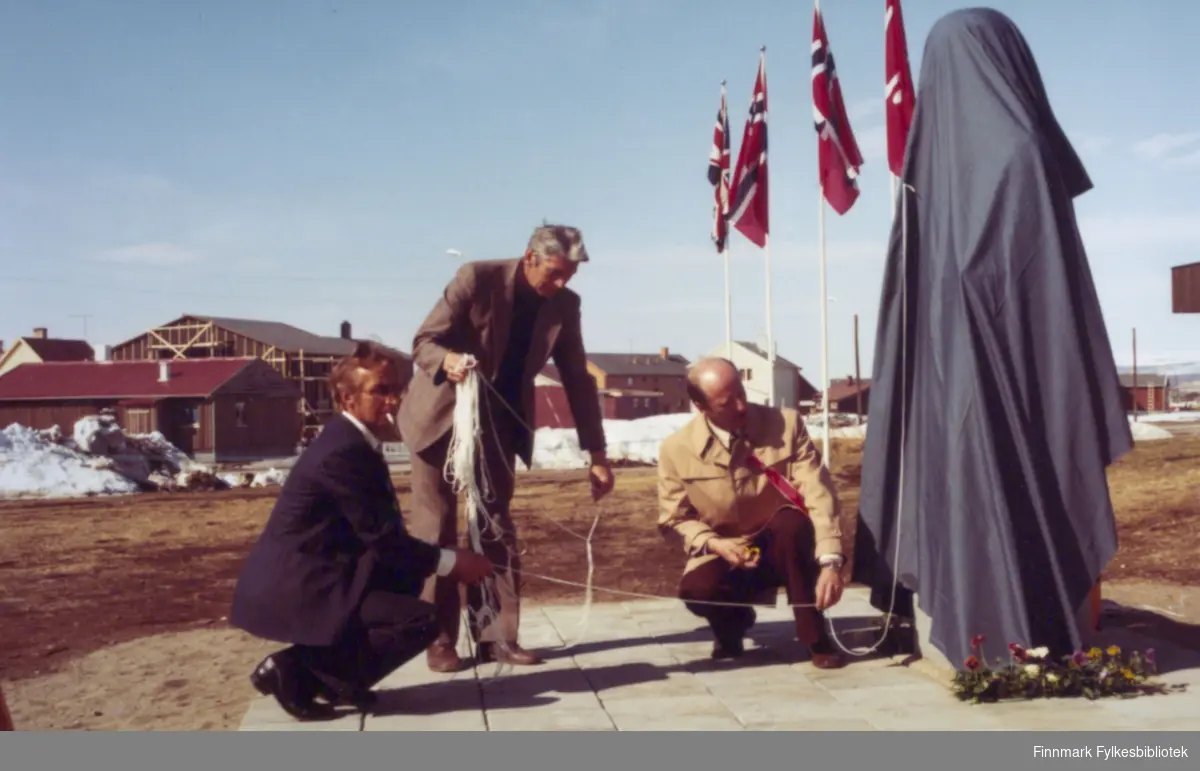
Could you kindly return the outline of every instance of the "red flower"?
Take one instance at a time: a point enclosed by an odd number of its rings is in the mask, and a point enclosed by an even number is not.
[[[980,667],[980,661],[976,656],[972,655],[967,658],[964,663],[967,668],[972,671],[978,670]]]
[[[978,650],[985,640],[986,639],[984,635],[980,634],[973,637],[971,643],[972,648]]]
[[[1008,647],[1013,657],[1019,661],[1025,659],[1026,653],[1023,647],[1015,643],[1010,643]]]

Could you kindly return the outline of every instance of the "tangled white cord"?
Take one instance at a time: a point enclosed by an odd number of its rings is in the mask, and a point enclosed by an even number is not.
[[[465,510],[471,549],[482,556],[484,535],[504,544],[506,534],[499,518],[490,511],[488,504],[496,501],[489,466],[481,457],[483,446],[483,426],[481,408],[487,406],[490,415],[490,400],[482,398],[480,382],[492,387],[477,371],[475,358],[466,356],[462,365],[467,375],[457,385],[450,441],[443,473],[455,494],[465,493]],[[516,596],[515,572],[512,567],[513,550],[506,546],[506,559],[503,565],[492,563],[498,573],[480,583],[481,600],[479,609],[465,608],[468,623],[473,629],[498,628],[500,612],[499,585],[502,581],[511,598]],[[564,644],[567,649],[578,643],[586,632],[593,596],[594,561],[592,539],[600,518],[597,514],[587,536],[582,536],[560,525],[561,529],[585,541],[588,564],[585,597],[576,641]],[[515,468],[507,465],[507,457],[494,426],[494,420],[489,420],[493,428],[492,433],[507,472],[515,479]],[[508,641],[502,633],[493,641],[498,653],[508,652]],[[501,671],[503,655],[497,655],[497,672]]]

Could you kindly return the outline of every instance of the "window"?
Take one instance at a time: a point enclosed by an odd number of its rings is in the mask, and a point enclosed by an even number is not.
[[[246,404],[244,401],[235,402],[235,410],[236,424],[238,428],[244,428],[248,427],[245,414],[246,408]]]

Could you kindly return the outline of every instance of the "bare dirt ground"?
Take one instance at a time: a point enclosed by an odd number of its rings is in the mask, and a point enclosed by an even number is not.
[[[235,729],[254,693],[246,678],[258,659],[276,647],[229,628],[225,619],[240,563],[267,518],[277,489],[130,496],[119,498],[0,503],[0,679],[19,730],[124,729],[201,730]],[[1123,546],[1106,578],[1105,597],[1124,606],[1150,608],[1138,617],[1178,642],[1200,649],[1194,624],[1200,624],[1200,563],[1194,556],[1200,525],[1200,435],[1142,444],[1109,473]],[[657,535],[653,468],[620,469],[615,493],[599,505],[591,503],[583,472],[535,472],[524,475],[514,504],[527,571],[570,581],[584,581],[586,564],[582,543],[558,525],[585,534],[598,510],[601,520],[595,534],[596,586],[673,597],[683,555]],[[834,441],[834,472],[848,518],[856,511],[860,444]],[[529,578],[524,592],[531,602],[578,601],[583,591]],[[403,507],[409,505],[407,478],[395,478]],[[597,591],[596,601],[625,599]]]

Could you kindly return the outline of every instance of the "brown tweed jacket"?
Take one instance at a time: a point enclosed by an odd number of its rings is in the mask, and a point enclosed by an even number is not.
[[[456,386],[447,380],[442,366],[447,352],[470,353],[478,360],[480,374],[490,382],[496,377],[507,346],[519,259],[467,262],[460,268],[415,335],[413,346],[414,372],[412,382],[399,410],[398,423],[403,439],[411,452],[422,452],[451,429]],[[552,358],[557,368],[575,421],[581,449],[590,452],[606,449],[597,384],[587,369],[587,358],[582,337],[580,296],[565,289],[545,302],[536,320],[524,372],[521,399],[527,422],[534,428],[534,378]],[[532,438],[518,445],[518,455],[528,467],[532,460]]]

